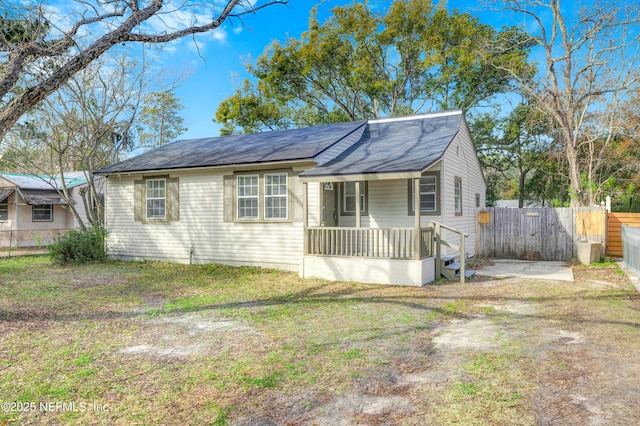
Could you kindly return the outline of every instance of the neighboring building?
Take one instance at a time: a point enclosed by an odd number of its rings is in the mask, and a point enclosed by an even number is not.
[[[495,207],[508,208],[519,208],[519,200],[497,200],[493,203]],[[523,204],[523,208],[537,208],[546,207],[540,201],[534,200],[524,200]]]
[[[79,223],[68,207],[67,203],[61,193],[61,180],[57,177],[16,174],[0,174],[0,247],[26,247],[50,244],[56,236],[64,234],[67,230],[79,227]],[[67,172],[65,176],[66,185],[72,197],[76,209],[82,219],[86,224],[86,215],[85,206],[79,191],[88,184],[85,172]]]
[[[152,259],[182,262],[264,266],[299,271],[301,276],[383,283],[421,285],[434,279],[433,232],[429,229],[431,221],[437,221],[468,234],[466,256],[474,256],[475,208],[485,206],[485,181],[462,111],[436,113],[329,125],[307,128],[174,142],[95,172],[108,177],[105,203],[108,255],[121,259]],[[415,206],[420,206],[420,215],[415,216]]]

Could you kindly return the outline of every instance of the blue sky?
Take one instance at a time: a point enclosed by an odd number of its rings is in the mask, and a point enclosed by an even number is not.
[[[201,36],[197,39],[201,48],[199,57],[192,41],[182,40],[172,54],[171,62],[186,66],[193,74],[175,91],[185,107],[181,114],[185,121],[185,125],[189,130],[180,138],[197,138],[218,135],[220,126],[212,121],[220,102],[235,92],[234,83],[240,83],[246,75],[244,64],[246,58],[257,58],[273,40],[285,40],[289,37],[299,37],[301,33],[307,29],[311,9],[321,0],[290,0],[287,5],[274,5],[261,10],[254,14],[243,17],[242,22],[236,19],[226,22],[222,28],[222,34]],[[331,8],[351,2],[348,0],[326,0],[319,7],[321,18],[328,15]]]
[[[197,39],[200,47],[199,57],[192,40],[184,40],[179,43],[176,50],[171,54],[170,63],[176,63],[191,70],[192,74],[176,91],[177,96],[182,99],[184,109],[181,114],[185,121],[185,125],[189,130],[181,138],[197,138],[218,135],[220,126],[211,121],[220,102],[235,92],[234,83],[241,82],[246,75],[244,68],[244,58],[257,58],[273,40],[285,40],[289,37],[297,37],[307,29],[308,18],[312,7],[317,4],[319,0],[292,0],[286,5],[274,5],[261,10],[254,14],[243,17],[242,22],[236,19],[226,22],[222,28],[222,34],[201,36]],[[334,6],[348,2],[341,0],[326,0],[320,8],[326,14]]]
[[[243,58],[251,57],[255,59],[275,39],[283,41],[290,37],[297,37],[307,29],[308,19],[313,6],[319,4],[320,20],[323,21],[333,7],[349,3],[351,0],[326,0],[322,3],[318,0],[290,0],[287,5],[274,5],[259,11],[255,14],[243,17],[242,23],[237,20],[227,21],[219,32],[197,38],[200,51],[198,52],[190,39],[180,41],[169,51],[160,54],[164,67],[189,68],[193,74],[175,91],[185,107],[181,114],[188,131],[179,138],[184,139],[217,136],[221,127],[212,121],[219,103],[234,92],[234,82],[241,82],[246,75],[243,64]],[[459,1],[448,1],[449,7],[471,12],[477,16],[477,1]],[[385,8],[392,2],[375,0],[369,2],[369,6]],[[492,18],[487,13],[480,15],[483,23]]]

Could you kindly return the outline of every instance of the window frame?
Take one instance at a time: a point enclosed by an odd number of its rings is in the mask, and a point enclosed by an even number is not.
[[[240,174],[236,175],[235,184],[236,182],[235,204],[236,202],[236,219],[239,221],[254,221],[260,219],[260,183],[261,179],[259,174],[254,173],[250,174]],[[256,185],[257,193],[254,195],[241,195],[239,190],[240,186],[240,180],[248,178],[256,178]],[[240,214],[241,209],[240,204],[240,199],[245,200],[255,199],[257,203],[255,207],[250,207],[251,209],[255,208],[256,212],[256,216],[245,216],[241,217]],[[246,206],[242,208],[246,208]]]
[[[168,197],[168,179],[165,177],[149,177],[144,180],[144,186],[145,190],[144,199],[144,217],[146,221],[167,221]],[[164,197],[149,197],[149,184],[154,181],[163,182],[164,184]],[[148,201],[160,200],[164,201],[163,212],[162,216],[157,215],[149,216],[149,206]],[[153,189],[159,189],[157,188],[150,188]]]
[[[463,196],[462,179],[456,176],[454,179],[454,210],[455,216],[463,216]]]
[[[264,219],[268,221],[279,220],[287,220],[289,216],[289,188],[288,173],[284,172],[271,172],[267,173],[264,173]],[[276,195],[267,193],[267,177],[284,177],[284,194],[278,194]],[[281,200],[284,199],[284,206],[285,212],[284,216],[273,217],[268,216],[267,212],[269,208],[275,208],[272,206],[268,206],[268,199],[277,199]],[[280,209],[284,207],[280,206],[274,209]],[[277,183],[278,187],[282,185],[282,183]]]
[[[346,182],[341,182],[339,190],[340,190],[339,196],[340,212],[341,216],[356,216],[355,208],[351,211],[346,210],[346,185],[352,183],[353,183],[355,192],[355,181],[350,181]],[[360,181],[361,199],[361,216],[365,216],[368,215],[368,181]],[[348,195],[355,198],[358,194]]]
[[[435,177],[435,210],[420,210],[420,214],[423,216],[437,216],[441,214],[441,199],[440,176],[440,172],[427,172],[423,173],[420,179],[422,181],[423,178],[431,177]],[[411,216],[415,215],[414,194],[414,179],[408,179],[408,215]],[[421,191],[421,200],[424,193]]]
[[[180,221],[180,178],[167,175],[157,175],[143,176],[139,179],[134,180],[133,221],[152,224],[166,224]],[[165,218],[147,218],[147,180],[153,180],[156,179],[165,179]]]
[[[9,204],[7,199],[6,199],[0,202],[0,222],[6,222],[9,220],[8,209]]]
[[[32,222],[53,222],[54,213],[53,212],[53,205],[51,204],[44,204],[40,205],[32,205]],[[49,219],[36,219],[36,209],[41,209],[47,207]]]
[[[233,211],[233,222],[240,223],[259,223],[292,222],[292,202],[293,198],[292,193],[293,189],[292,174],[291,170],[285,169],[277,169],[275,170],[237,172],[233,174],[233,189],[232,194],[233,200],[231,204]],[[249,197],[239,195],[239,187],[240,177],[257,177],[258,195]],[[267,217],[268,199],[272,197],[275,198],[285,198],[286,217]],[[274,195],[267,195],[267,176],[284,176],[285,180],[284,194]],[[247,217],[241,217],[239,201],[240,197],[257,199],[257,216]]]

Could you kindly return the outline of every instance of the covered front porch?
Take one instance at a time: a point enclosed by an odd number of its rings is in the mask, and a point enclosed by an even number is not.
[[[301,177],[304,187],[304,253],[300,276],[338,280],[374,283],[420,286],[433,281],[441,275],[438,270],[441,244],[449,245],[440,238],[443,225],[425,216],[408,211],[407,206],[421,206],[420,180],[422,173],[364,176],[324,176],[316,178]]]
[[[372,283],[421,286],[435,280],[435,258],[433,254],[433,228],[421,228],[417,231],[411,228],[308,227],[305,231],[305,255],[303,259],[303,277],[318,277],[332,280],[365,282]]]

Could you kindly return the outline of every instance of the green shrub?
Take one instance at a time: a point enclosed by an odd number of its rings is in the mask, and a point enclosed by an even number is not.
[[[104,230],[97,228],[91,228],[85,231],[77,230],[72,230],[63,236],[57,239],[49,248],[52,261],[57,264],[62,264],[73,263],[78,264],[94,262],[100,262],[106,260],[106,254],[104,248]]]

